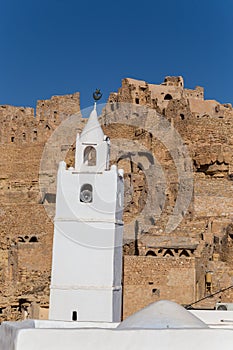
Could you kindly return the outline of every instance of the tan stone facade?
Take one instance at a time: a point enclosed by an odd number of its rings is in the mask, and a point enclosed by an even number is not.
[[[195,298],[195,290],[193,287],[196,282],[196,277],[195,258],[181,258],[174,260],[168,257],[156,258],[152,256],[126,256],[124,258],[124,295],[123,316],[124,318],[153,302],[163,299],[172,300],[184,305],[192,302]]]
[[[79,93],[71,95],[54,97],[50,100],[38,101],[36,116],[32,108],[5,106],[0,106],[1,139],[0,148],[0,195],[1,199],[0,212],[1,217],[0,228],[1,241],[0,239],[0,313],[1,320],[23,318],[27,314],[31,303],[36,302],[43,307],[48,308],[52,245],[53,225],[43,207],[41,194],[39,190],[39,176],[40,162],[45,143],[54,130],[64,118],[80,111],[79,98]]]
[[[124,277],[123,281],[124,299],[123,313],[124,317],[151,302],[163,298],[174,300],[182,304],[189,304],[232,284],[233,269],[232,262],[233,242],[232,226],[233,210],[232,200],[233,158],[233,112],[230,104],[222,105],[215,100],[208,101],[204,100],[204,88],[198,87],[192,90],[184,88],[183,77],[167,77],[162,84],[157,85],[131,79],[124,79],[118,92],[110,94],[108,107],[103,113],[102,120],[105,133],[110,137],[118,152],[113,151],[112,161],[116,161],[119,167],[124,168],[126,189],[125,193],[126,205],[124,216],[126,225],[124,247]],[[80,112],[79,93],[63,96],[55,96],[48,100],[38,102],[35,117],[33,109],[8,106],[0,106],[0,158],[0,194],[1,198],[0,213],[1,217],[0,232],[1,236],[0,257],[0,319],[18,319],[29,316],[46,314],[48,306],[52,245],[53,225],[45,210],[44,205],[55,207],[55,182],[51,193],[39,192],[39,182],[40,162],[45,143],[53,132],[69,116]],[[178,132],[187,147],[193,163],[193,177],[194,185],[190,204],[179,225],[168,234],[165,228],[177,200],[180,185],[177,166],[171,156],[171,151],[149,131],[148,125],[153,127],[154,119],[153,113],[160,115]],[[129,103],[136,107],[145,105],[148,109],[137,123],[117,123],[117,119],[111,106],[120,102]],[[233,301],[233,294],[231,289],[203,301],[195,306],[213,307],[220,297],[222,301]],[[151,207],[140,217],[151,193],[157,198],[165,196],[164,208]],[[43,176],[50,178],[56,174],[55,158],[51,155],[50,161],[53,170]],[[135,151],[140,143],[147,151],[138,153],[127,148],[129,139]],[[72,165],[75,146],[73,144],[66,158],[68,164]],[[86,121],[77,116],[77,130],[82,128]],[[71,145],[62,143],[60,147],[64,155]],[[159,164],[161,165],[166,183],[158,175]],[[211,277],[210,287],[206,282],[206,274],[210,271]],[[150,188],[151,183],[157,185]]]

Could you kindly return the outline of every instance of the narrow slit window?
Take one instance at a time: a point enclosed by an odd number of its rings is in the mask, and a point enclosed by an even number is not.
[[[78,320],[78,316],[77,311],[73,311],[72,314],[72,321],[77,321]]]
[[[37,130],[34,130],[33,133],[33,141],[36,141],[37,139]]]

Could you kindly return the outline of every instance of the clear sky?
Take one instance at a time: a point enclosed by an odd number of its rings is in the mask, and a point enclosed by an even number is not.
[[[35,107],[36,100],[49,98],[53,95],[70,93],[81,91],[81,108],[89,106],[92,102],[92,92],[97,88],[101,88],[106,99],[111,91],[115,91],[121,86],[121,79],[128,77],[145,80],[151,83],[161,83],[166,75],[182,75],[185,80],[185,86],[191,88],[200,85],[205,87],[206,98],[233,103],[232,79],[233,75],[233,0],[151,0],[143,1],[119,0],[115,1],[93,0],[0,0],[0,104],[8,104]]]

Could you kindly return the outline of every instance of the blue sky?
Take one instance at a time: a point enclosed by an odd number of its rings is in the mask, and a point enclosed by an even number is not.
[[[92,104],[92,93],[98,86],[102,89],[105,101],[111,91],[115,91],[121,86],[121,79],[128,77],[145,80],[151,83],[161,83],[166,75],[183,75],[186,87],[193,88],[197,85],[205,86],[206,98],[233,103],[232,83],[233,71],[233,0],[169,0],[125,1],[55,0],[2,0],[0,6],[0,104],[8,104],[34,107],[37,100],[49,98],[53,95],[72,93],[80,90],[82,109]]]

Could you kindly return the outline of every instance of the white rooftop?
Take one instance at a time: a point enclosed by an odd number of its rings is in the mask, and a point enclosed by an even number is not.
[[[150,305],[138,312],[119,324],[115,323],[97,322],[82,322],[48,321],[30,320],[19,322],[4,322],[0,328],[0,350],[77,350],[81,349],[90,350],[98,349],[105,350],[150,350],[154,349],[163,350],[173,349],[186,350],[207,350],[205,349],[218,350],[221,348],[228,350],[232,349],[233,337],[233,322],[231,322],[231,329],[229,329],[229,322],[233,320],[233,312],[229,311],[188,311],[173,302],[167,301],[160,301]],[[211,328],[209,324],[214,324],[215,328]]]

